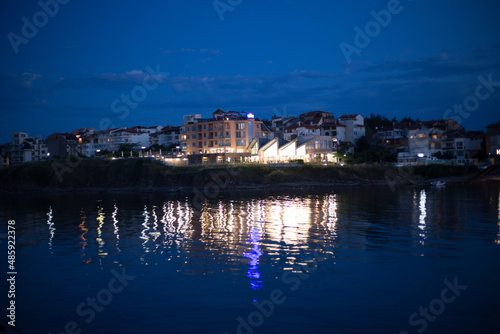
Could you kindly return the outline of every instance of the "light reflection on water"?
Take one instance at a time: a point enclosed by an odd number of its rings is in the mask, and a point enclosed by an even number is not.
[[[154,323],[166,315],[159,310],[168,309],[173,320],[181,302],[189,307],[202,303],[200,295],[209,300],[220,300],[220,306],[206,304],[206,309],[214,309],[212,317],[223,317],[216,332],[235,332],[236,318],[254,310],[251,302],[265,300],[273,289],[287,291],[290,302],[283,307],[294,317],[318,332],[331,332],[331,327],[319,325],[331,321],[340,326],[339,332],[349,332],[340,319],[369,318],[366,327],[388,317],[376,311],[380,302],[392,305],[398,326],[384,328],[396,332],[407,329],[409,314],[434,298],[444,279],[458,276],[474,285],[474,277],[491,277],[500,272],[491,265],[500,261],[500,192],[497,188],[447,189],[429,189],[407,188],[391,192],[384,188],[358,188],[307,194],[283,194],[235,198],[221,198],[205,202],[199,210],[194,208],[190,199],[130,196],[92,196],[76,199],[42,201],[16,218],[21,238],[18,246],[20,258],[38,258],[34,268],[54,267],[55,273],[49,280],[55,280],[59,286],[71,280],[78,288],[66,288],[57,300],[61,304],[68,297],[70,310],[58,309],[61,320],[75,316],[71,309],[85,297],[99,291],[108,278],[98,280],[96,272],[107,274],[111,268],[124,267],[138,277],[130,286],[131,296],[118,297],[133,304],[147,296],[155,296],[143,307],[142,316]],[[289,291],[280,278],[284,272],[308,274],[311,278],[297,291]],[[33,290],[27,298],[49,299],[43,291]],[[277,315],[274,320],[285,333],[282,316]],[[106,314],[116,321],[122,315],[110,312]],[[430,291],[422,300],[418,299],[422,291]],[[478,285],[490,290],[487,280]],[[408,291],[398,291],[396,286],[407,286]],[[468,312],[466,306],[457,306],[461,312]],[[307,309],[303,309],[299,301],[306,301]],[[299,326],[291,321],[288,330]],[[46,274],[38,270],[36,274],[43,278]],[[368,310],[377,314],[368,317]],[[46,327],[56,333],[58,328]],[[410,292],[414,285],[419,291]],[[266,332],[280,332],[274,328]],[[24,270],[29,271],[27,260]]]
[[[211,203],[205,202],[200,211],[193,209],[188,199],[166,201],[158,205],[143,205],[141,224],[122,226],[120,219],[126,216],[138,216],[135,211],[114,201],[112,208],[106,208],[102,200],[97,200],[97,205],[95,231],[91,231],[92,225],[87,221],[90,214],[84,207],[80,209],[79,217],[80,241],[83,257],[91,241],[87,235],[94,234],[97,245],[97,258],[104,258],[110,255],[109,249],[113,248],[113,254],[119,253],[123,230],[138,230],[144,254],[159,252],[174,245],[181,248],[185,247],[188,252],[193,241],[199,242],[208,250],[224,252],[231,255],[248,258],[252,266],[258,265],[258,260],[263,254],[284,257],[290,265],[295,259],[294,254],[318,246],[331,250],[340,246],[335,243],[343,231],[345,237],[355,238],[357,243],[366,244],[370,229],[361,211],[359,222],[353,225],[348,214],[343,217],[342,212],[347,212],[347,203],[343,203],[344,209],[339,213],[339,194],[330,193],[319,196],[307,196],[301,197],[283,196],[245,200],[221,200]],[[413,201],[404,209],[416,222],[403,227],[411,232],[414,225],[418,234],[418,242],[423,245],[428,236],[429,224],[436,224],[436,218],[440,219],[444,217],[439,207],[440,198],[435,198],[434,213],[438,214],[433,223],[429,214],[427,189],[413,190]],[[60,226],[57,230],[53,210],[50,205],[47,213],[48,245],[51,250],[57,233],[64,233]],[[385,237],[399,237],[398,230],[391,231],[382,225],[377,227],[388,233]],[[373,221],[385,222],[385,217],[373,216]],[[128,243],[133,234],[127,233]],[[498,218],[500,225],[500,200]]]

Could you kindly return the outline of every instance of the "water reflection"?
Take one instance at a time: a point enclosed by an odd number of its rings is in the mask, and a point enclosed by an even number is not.
[[[244,256],[250,259],[248,271],[247,276],[250,280],[250,284],[253,290],[261,289],[262,285],[262,282],[260,273],[258,269],[259,259],[263,254],[260,248],[259,243],[262,236],[262,223],[257,221],[256,225],[252,226],[250,231],[249,238],[248,242],[252,244],[252,250],[249,252],[245,252]]]
[[[118,208],[115,202],[114,205],[114,210],[112,214],[112,217],[114,230],[113,232],[115,236],[116,234],[116,241],[115,245],[118,252],[120,252],[119,243],[120,237],[119,232],[118,221],[116,217],[118,212]]]
[[[418,226],[421,231],[418,235],[422,238],[420,242],[423,246],[426,236],[425,232],[426,226],[426,222],[425,220],[427,216],[426,205],[426,200],[427,198],[425,190],[422,189],[420,193],[419,209],[420,213],[419,218],[419,222]]]
[[[497,223],[499,230],[499,231],[497,235],[497,238],[496,243],[499,244],[500,244],[500,190],[499,188],[498,199],[498,225]]]
[[[85,237],[89,230],[86,226],[86,215],[84,209],[82,208],[80,212],[80,217],[81,223],[80,221],[79,227],[81,232],[80,236],[81,242],[80,241],[82,252],[81,258],[82,258],[84,263],[89,263],[91,259],[86,259],[86,250],[88,243],[88,241],[86,237]]]
[[[52,243],[56,229],[55,230],[53,219],[53,214],[52,207],[49,207],[49,211],[47,214],[48,218],[47,220],[47,224],[49,227],[49,231],[50,235],[48,243],[49,247],[49,250],[52,250]]]
[[[163,260],[181,259],[185,264],[220,263],[224,270],[237,270],[245,272],[252,289],[256,290],[262,287],[262,259],[266,254],[266,260],[282,262],[284,267],[292,268],[306,263],[305,259],[313,252],[319,250],[325,259],[333,259],[342,246],[354,247],[360,250],[381,249],[407,251],[408,240],[436,249],[436,239],[454,239],[458,224],[455,215],[460,205],[460,201],[450,200],[454,193],[412,188],[404,192],[376,201],[381,197],[361,191],[347,196],[343,193],[297,196],[272,196],[247,199],[227,199],[205,202],[200,209],[194,209],[189,199],[160,201],[134,202],[97,200],[97,210],[94,202],[85,207],[78,207],[78,229],[77,240],[83,261],[88,263],[94,258],[118,261],[115,257],[122,249],[133,250],[142,264],[157,263]],[[496,226],[494,236],[489,239],[500,245],[500,196],[496,189],[489,194]],[[47,216],[47,225],[49,230],[48,247],[52,251],[55,232],[54,220],[58,222],[50,206]],[[213,266],[208,265],[199,270],[206,272],[215,270]],[[57,232],[66,236],[62,223]],[[451,206],[443,211],[443,204],[448,202]],[[429,254],[424,247],[420,254]],[[165,254],[162,258],[156,254]]]

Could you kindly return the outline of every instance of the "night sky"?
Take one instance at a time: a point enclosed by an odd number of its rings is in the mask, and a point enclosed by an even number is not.
[[[60,0],[59,8],[54,7],[55,0],[47,0],[52,15],[42,15],[39,3],[33,0],[2,0],[0,13],[1,47],[0,78],[1,145],[10,141],[11,131],[26,131],[32,136],[70,131],[82,127],[103,128],[125,126],[181,125],[183,114],[200,113],[206,117],[217,109],[252,112],[259,118],[269,118],[273,115],[294,115],[313,110],[331,111],[336,117],[350,113],[379,113],[391,118],[409,116],[423,120],[440,119],[445,115],[458,120],[469,130],[484,130],[485,126],[500,119],[500,0],[443,0],[359,1],[225,0],[215,1],[211,0],[189,1],[94,1]],[[465,102],[469,110],[447,110]]]

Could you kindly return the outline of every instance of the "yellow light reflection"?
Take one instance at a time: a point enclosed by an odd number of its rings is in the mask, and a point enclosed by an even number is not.
[[[143,247],[144,248],[146,253],[149,252],[149,248],[147,247],[147,243],[149,240],[149,236],[147,233],[147,232],[149,228],[148,224],[149,218],[149,213],[147,209],[147,207],[145,204],[144,209],[143,215],[144,217],[144,221],[142,225],[144,227],[141,232],[141,237],[139,237],[145,241],[142,243]]]
[[[114,229],[114,233],[116,236],[116,248],[118,252],[120,252],[119,243],[120,238],[119,233],[118,221],[116,217],[117,216],[118,208],[115,202],[114,206],[114,210],[112,214],[113,225]]]
[[[292,267],[299,265],[307,265],[302,259],[301,252],[312,250],[311,239],[316,240],[314,248],[318,247],[326,251],[325,245],[330,248],[338,233],[338,197],[334,194],[321,196],[313,196],[306,198],[299,198],[286,196],[274,198],[232,201],[205,202],[200,210],[196,212],[196,228],[200,228],[200,240],[207,249],[216,250],[218,254],[228,254],[235,255],[234,260],[239,262],[255,261],[251,265],[256,267],[258,258],[263,254],[273,256],[277,261],[283,260]],[[179,204],[177,213],[179,228],[183,226],[186,214]],[[332,251],[328,251],[330,257],[334,256]],[[285,254],[284,260],[279,258]],[[260,240],[266,240],[262,245]],[[251,271],[258,269],[251,267]]]
[[[105,243],[102,238],[102,229],[105,217],[102,206],[98,206],[98,216],[96,219],[98,223],[97,230],[97,236],[96,240],[98,243],[98,255],[102,257],[108,255],[104,250],[104,247]]]
[[[80,214],[81,224],[80,222],[79,227],[81,231],[80,239],[83,241],[81,241],[82,249],[82,253],[81,257],[83,258],[86,257],[86,253],[85,253],[88,242],[86,237],[84,236],[89,232],[88,227],[87,229],[85,225],[86,219],[86,215],[84,210],[82,207]],[[83,262],[88,263],[92,261],[89,259],[84,259]]]

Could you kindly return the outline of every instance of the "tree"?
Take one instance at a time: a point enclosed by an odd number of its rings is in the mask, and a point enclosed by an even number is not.
[[[414,120],[410,117],[404,117],[401,121],[402,123],[415,124],[419,123],[421,121],[417,118],[416,120]]]
[[[118,151],[121,152],[128,152],[132,151],[135,147],[135,144],[130,143],[126,143],[124,144],[120,144],[118,148]]]

